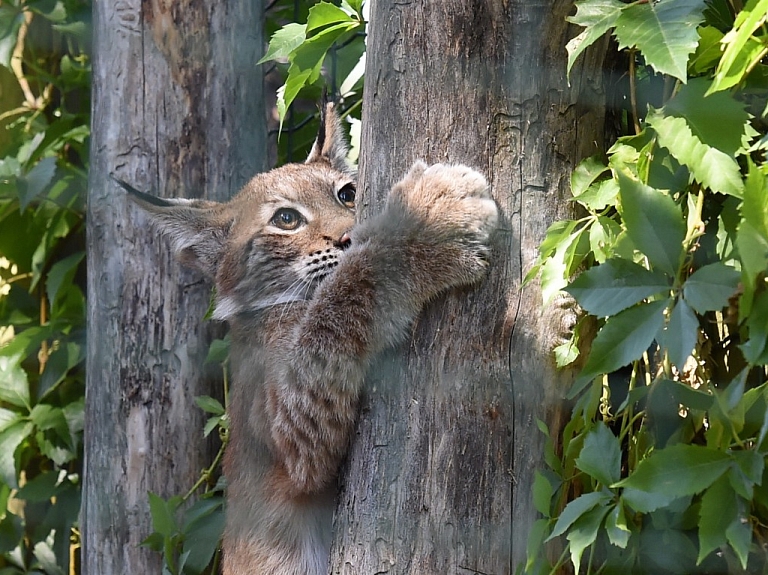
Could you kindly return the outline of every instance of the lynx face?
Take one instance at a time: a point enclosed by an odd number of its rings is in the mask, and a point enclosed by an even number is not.
[[[338,264],[340,253],[351,244],[348,234],[354,223],[355,195],[355,171],[346,161],[346,150],[338,119],[330,104],[323,112],[321,131],[305,164],[290,164],[256,176],[228,203],[181,199],[162,199],[139,192],[117,180],[151,216],[172,241],[174,250],[183,263],[200,270],[216,283],[217,298],[213,318],[223,320],[276,305],[310,299],[316,287]]]
[[[354,225],[355,185],[350,176],[320,162],[301,165],[289,165],[256,177],[226,206],[231,227],[215,276],[218,298],[213,318],[222,319],[279,304],[310,299],[318,283],[338,265],[339,255],[351,243],[347,233]]]

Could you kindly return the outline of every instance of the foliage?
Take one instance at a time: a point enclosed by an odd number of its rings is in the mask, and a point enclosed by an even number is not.
[[[288,135],[279,141],[279,162],[293,161],[307,156],[316,135],[318,115],[317,103],[328,90],[332,97],[339,99],[342,115],[350,123],[351,159],[356,161],[358,152],[363,78],[365,66],[365,25],[363,0],[343,0],[337,5],[325,1],[305,0],[299,3],[277,2],[268,13],[266,29],[272,33],[268,50],[261,62],[273,62],[281,77],[281,84],[277,91],[276,107],[279,124],[275,131]],[[293,14],[286,14],[292,5]]]
[[[540,256],[528,279],[540,274],[545,302],[564,289],[588,313],[578,325],[572,341],[556,349],[558,364],[567,366],[577,360],[581,334],[592,324],[599,328],[568,397],[574,401],[571,419],[557,438],[541,423],[549,439],[546,469],[537,472],[533,498],[542,517],[532,529],[526,573],[555,573],[569,558],[575,572],[632,573],[765,572],[768,566],[765,542],[768,531],[768,387],[766,367],[768,363],[768,164],[765,159],[768,82],[766,21],[768,0],[750,0],[740,11],[724,0],[664,0],[624,4],[613,0],[583,0],[571,20],[585,29],[568,44],[568,71],[585,48],[610,30],[628,56],[632,102],[624,117],[628,135],[618,138],[604,158],[588,158],[575,169],[570,183],[574,201],[585,216],[552,224],[540,249]],[[638,92],[652,93],[657,107],[638,108]],[[563,551],[553,564],[546,558]]]
[[[86,0],[46,1],[18,0],[0,5],[0,137],[0,572],[6,575],[21,573],[70,573],[70,559],[78,555],[77,517],[79,513],[84,394],[83,370],[85,313],[83,289],[84,265],[84,202],[86,183],[90,75],[87,36],[90,5]]]

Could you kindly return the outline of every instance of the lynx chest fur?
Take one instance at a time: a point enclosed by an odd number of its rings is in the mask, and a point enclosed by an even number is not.
[[[337,473],[353,432],[365,374],[377,354],[401,341],[425,303],[448,288],[479,282],[486,270],[489,238],[499,217],[483,176],[463,166],[415,164],[405,178],[391,190],[383,213],[355,226],[355,172],[348,164],[338,119],[329,105],[324,111],[320,134],[306,163],[288,165],[255,177],[229,203],[160,199],[134,192],[137,201],[169,237],[180,260],[204,272],[215,284],[217,297],[213,318],[228,321],[232,335],[232,388],[230,406],[230,439],[224,469],[227,480],[227,523],[224,540],[224,575],[318,575],[327,574]]]

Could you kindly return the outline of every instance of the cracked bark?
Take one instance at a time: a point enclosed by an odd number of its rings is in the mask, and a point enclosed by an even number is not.
[[[536,428],[537,417],[557,431],[567,411],[561,399],[569,375],[555,373],[550,353],[563,321],[559,309],[541,313],[538,285],[521,288],[521,281],[536,256],[536,248],[550,222],[566,215],[570,172],[580,159],[601,151],[605,120],[601,49],[589,50],[572,71],[570,89],[565,81],[566,41],[575,34],[564,19],[572,9],[572,1],[484,0],[423,0],[405,3],[372,2],[365,91],[361,167],[362,217],[380,210],[387,192],[414,160],[464,163],[484,171],[503,213],[502,228],[495,240],[491,273],[477,291],[449,294],[423,312],[409,342],[380,360],[370,374],[360,423],[342,482],[330,568],[333,574],[508,574],[524,561],[528,530],[536,517],[530,496],[535,469],[542,466],[544,437]]]
[[[118,2],[94,1],[93,123],[88,208],[88,325],[85,467],[82,515],[83,573],[94,575],[161,573],[160,556],[138,546],[151,531],[147,490],[165,497],[181,494],[190,488],[212,456],[212,445],[201,440],[205,416],[192,400],[197,395],[216,395],[218,369],[203,369],[210,333],[199,327],[210,298],[210,288],[199,276],[172,262],[169,247],[108,177],[111,172],[140,189],[165,196],[226,200],[265,164],[265,133],[261,70],[254,65],[261,53],[262,2],[242,0],[224,3],[213,0],[126,0]]]

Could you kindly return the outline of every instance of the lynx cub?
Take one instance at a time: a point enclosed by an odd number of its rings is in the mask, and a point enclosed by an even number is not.
[[[133,191],[137,201],[169,237],[180,260],[201,270],[215,282],[217,297],[214,318],[229,321],[232,337],[232,376],[230,439],[224,467],[228,485],[227,525],[224,537],[224,575],[319,575],[327,573],[337,470],[354,429],[364,377],[374,355],[401,340],[426,301],[451,287],[476,283],[486,271],[489,236],[497,225],[497,210],[482,175],[464,166],[414,164],[405,178],[392,189],[382,214],[355,226],[355,172],[346,162],[346,150],[337,117],[329,104],[318,137],[306,164],[290,164],[255,177],[228,203],[160,199]]]

